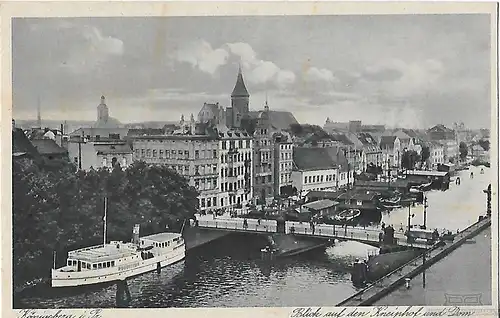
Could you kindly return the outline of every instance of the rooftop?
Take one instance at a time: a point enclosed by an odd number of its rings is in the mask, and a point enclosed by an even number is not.
[[[115,260],[126,257],[131,256],[135,254],[135,250],[131,248],[130,244],[122,243],[114,243],[112,244],[100,245],[68,252],[68,258],[94,263]]]
[[[397,137],[395,136],[381,136],[380,143],[380,147],[383,148],[392,148],[394,147],[394,143]]]
[[[449,172],[435,171],[416,170],[410,170],[406,171],[407,176],[408,175],[423,176],[434,176],[443,177],[449,174],[447,173]]]
[[[249,97],[249,94],[244,82],[241,70],[241,68],[240,68],[237,76],[237,80],[235,86],[231,95],[233,97]]]
[[[50,139],[35,139],[31,141],[33,145],[37,150],[40,154],[44,155],[45,154],[66,154],[67,150],[59,146],[54,140]]]
[[[164,233],[160,233],[142,237],[140,238],[143,239],[148,240],[156,242],[164,242],[173,240],[173,239],[181,237],[181,234],[177,233],[173,233],[165,232]]]
[[[295,148],[293,154],[293,160],[296,167],[300,170],[314,170],[331,169],[338,168],[338,164],[332,160],[332,159],[326,148]]]
[[[94,144],[94,148],[97,152],[99,154],[128,154],[133,152],[129,144]]]
[[[318,211],[326,209],[334,206],[338,204],[339,203],[331,200],[325,199],[323,200],[315,201],[310,203],[304,204],[303,207],[307,207],[306,208]]]

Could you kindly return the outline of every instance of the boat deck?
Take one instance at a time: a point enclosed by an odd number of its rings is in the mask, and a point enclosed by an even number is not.
[[[113,244],[100,245],[69,252],[68,254],[68,258],[94,263],[99,262],[114,260],[125,257],[134,255],[136,251],[133,246],[129,243],[111,243]]]

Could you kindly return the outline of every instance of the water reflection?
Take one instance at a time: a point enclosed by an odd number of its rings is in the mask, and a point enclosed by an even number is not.
[[[128,280],[131,299],[130,307],[225,307],[270,306],[331,306],[353,294],[356,290],[351,284],[349,271],[352,262],[357,258],[365,258],[369,252],[374,252],[376,248],[355,242],[338,242],[332,246],[295,257],[270,260],[262,260],[260,250],[268,243],[263,236],[233,234],[190,252],[184,261],[165,268],[159,273],[153,272]],[[447,192],[433,191],[428,193],[429,207],[427,215],[429,228],[439,227],[453,229],[462,228],[476,221],[478,216],[484,214],[486,209],[485,196],[482,192],[490,182],[487,168],[485,174],[475,173],[475,179],[468,178],[466,170],[459,173],[463,180],[460,185],[451,184]],[[107,308],[115,306],[116,285],[112,285],[94,290],[88,290],[76,295],[57,295],[47,292],[44,296],[28,297],[24,299],[22,307],[35,308],[58,308],[99,307]],[[408,212],[405,208],[382,214],[381,219],[387,225],[406,225]],[[411,209],[415,216],[412,220],[413,224],[421,224],[423,220],[423,209],[416,207]],[[433,266],[426,274],[426,283],[431,286],[436,278],[433,274]]]

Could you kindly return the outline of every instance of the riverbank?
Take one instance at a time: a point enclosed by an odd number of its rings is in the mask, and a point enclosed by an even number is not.
[[[420,306],[425,305],[432,306],[455,305],[492,305],[492,273],[491,268],[492,254],[491,227],[486,229],[473,238],[469,240],[446,257],[410,280],[410,289],[403,286],[398,288],[373,304],[377,306],[389,305],[396,306]],[[467,300],[463,298],[469,296]]]
[[[445,245],[441,244],[437,245],[432,249],[413,259],[406,264],[394,270],[385,276],[348,298],[338,304],[338,306],[366,306],[372,304],[386,295],[404,283],[406,278],[412,278],[449,254],[463,244],[467,240],[477,235],[485,229],[491,226],[491,218],[483,218],[456,235],[453,242]]]

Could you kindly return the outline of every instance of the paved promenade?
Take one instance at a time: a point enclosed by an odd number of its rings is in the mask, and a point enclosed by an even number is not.
[[[337,306],[347,307],[348,306],[357,306],[370,305],[384,296],[399,286],[404,283],[405,278],[413,278],[426,268],[435,263],[450,253],[464,243],[467,239],[476,235],[487,227],[491,225],[491,218],[486,218],[481,221],[477,222],[456,235],[454,242],[445,245],[440,247],[435,247],[425,253],[426,262],[424,264],[424,255],[421,255],[383,277],[362,290],[341,302]]]

